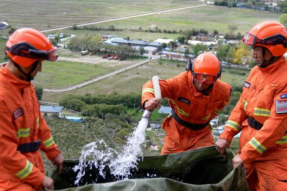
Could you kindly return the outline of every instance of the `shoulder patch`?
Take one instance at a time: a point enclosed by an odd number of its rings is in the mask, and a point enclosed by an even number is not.
[[[281,95],[280,96],[281,99],[286,99],[287,98],[287,94],[283,94]]]
[[[24,115],[24,111],[23,108],[20,108],[18,109],[13,112],[14,118],[15,119],[16,119],[21,116]]]
[[[287,100],[284,101],[278,100],[277,99],[275,103],[276,107],[276,113],[278,114],[282,114],[287,113]]]
[[[249,82],[245,81],[243,85],[245,87],[249,89],[249,88],[251,85]]]
[[[178,97],[178,99],[179,101],[184,103],[188,105],[190,105],[191,101],[190,103],[190,100],[187,99],[182,97]]]

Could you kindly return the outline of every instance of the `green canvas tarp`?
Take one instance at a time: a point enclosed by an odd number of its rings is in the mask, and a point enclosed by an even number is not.
[[[232,159],[234,155],[231,150],[227,149],[227,157],[223,158],[214,147],[205,147],[203,148],[197,149],[180,153],[156,156],[147,156],[139,159],[137,167],[139,169],[131,169],[131,174],[128,179],[121,180],[117,180],[117,178],[109,173],[109,167],[104,168],[106,175],[105,179],[99,175],[99,171],[94,167],[87,167],[85,170],[85,175],[77,186],[74,183],[76,179],[77,173],[73,171],[73,167],[78,164],[78,160],[66,160],[64,163],[64,167],[62,173],[58,176],[55,170],[51,176],[55,183],[55,190],[70,191],[248,191],[248,185],[242,167],[233,169],[232,164]]]

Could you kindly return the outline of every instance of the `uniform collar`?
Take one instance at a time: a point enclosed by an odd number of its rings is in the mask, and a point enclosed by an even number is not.
[[[264,73],[272,73],[278,70],[278,68],[279,68],[285,64],[286,60],[284,56],[281,56],[278,60],[265,68],[261,68],[257,66],[256,66],[258,70],[259,70]]]
[[[2,66],[0,70],[2,76],[3,75],[5,77],[5,81],[20,89],[23,89],[30,85],[31,83],[20,79],[18,78],[11,72],[5,67],[7,65],[6,64],[2,65]]]

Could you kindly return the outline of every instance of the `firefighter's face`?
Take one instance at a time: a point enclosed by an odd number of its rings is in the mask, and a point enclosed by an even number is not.
[[[267,61],[271,59],[272,55],[270,51],[266,48],[258,46],[254,46],[256,47],[253,47],[253,58],[259,67],[260,66],[265,62],[263,61]]]
[[[202,91],[206,90],[207,89],[208,89],[211,84],[209,83],[207,83],[204,81],[201,82],[195,81],[194,85],[196,86],[197,90]]]

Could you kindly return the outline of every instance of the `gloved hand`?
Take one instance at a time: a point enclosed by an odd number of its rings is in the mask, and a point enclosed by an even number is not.
[[[215,146],[218,152],[224,157],[225,157],[225,150],[226,148],[230,148],[230,142],[228,140],[224,139],[218,139],[216,143],[215,142]]]
[[[161,107],[161,103],[157,100],[159,99],[153,98],[152,98],[148,100],[144,103],[144,109],[149,110],[147,111],[152,111],[156,108],[160,109],[159,108]]]
[[[57,173],[60,174],[63,168],[63,164],[64,158],[60,153],[57,157],[52,160],[53,164],[56,165],[57,165]]]
[[[42,186],[45,188],[47,188],[51,190],[54,190],[54,184],[53,179],[52,179],[49,177],[45,176],[43,182],[42,181]]]

